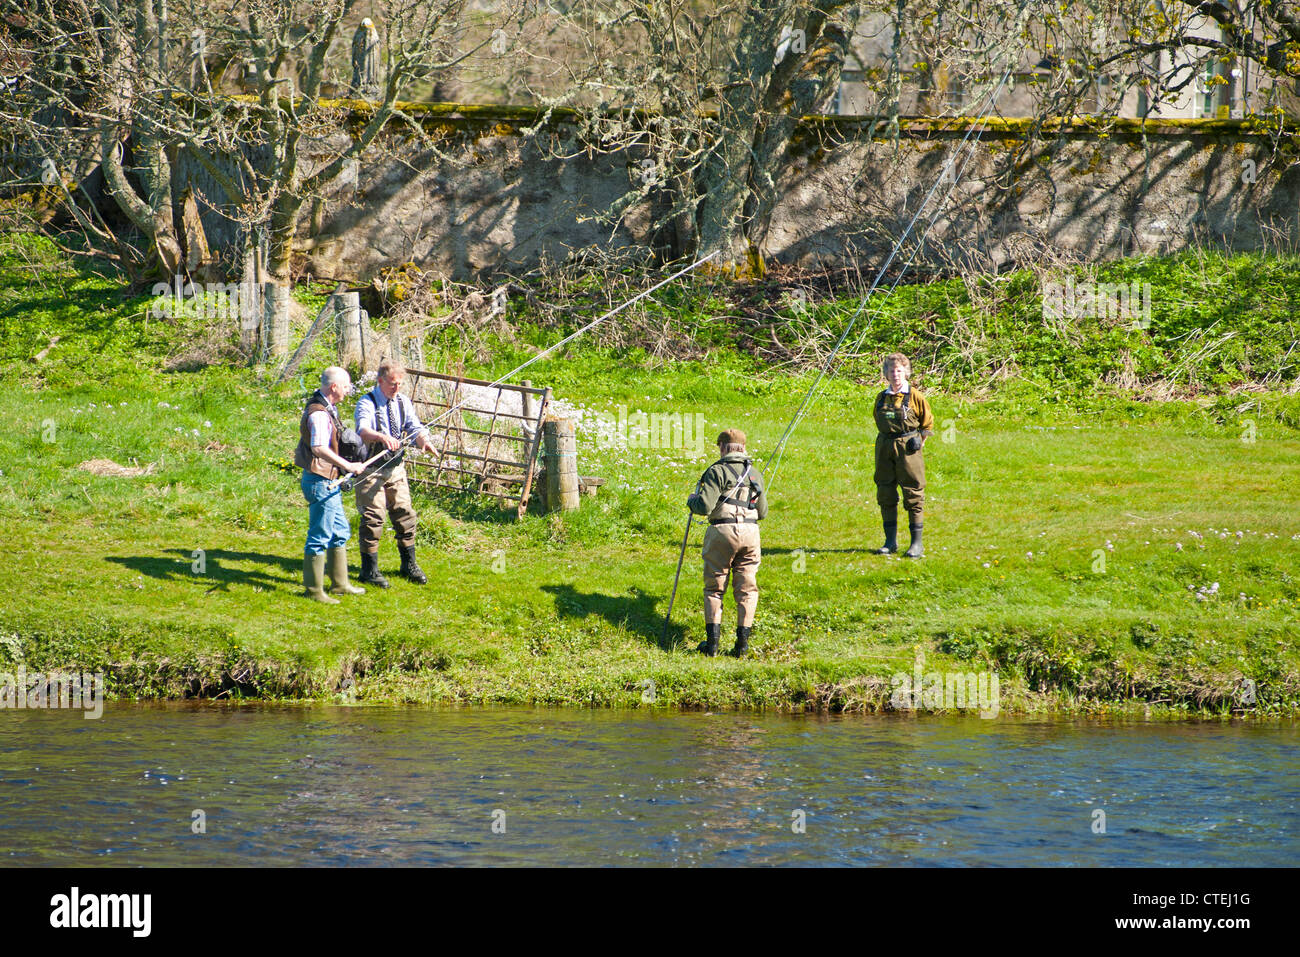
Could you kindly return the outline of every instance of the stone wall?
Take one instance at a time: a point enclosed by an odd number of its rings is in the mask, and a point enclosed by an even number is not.
[[[979,136],[963,121],[905,120],[897,140],[871,135],[870,119],[831,117],[805,120],[783,179],[762,252],[768,261],[812,267],[878,263],[907,225],[955,151],[969,159],[916,260],[918,264],[992,268],[1027,260],[1093,260],[1137,253],[1166,253],[1199,243],[1232,249],[1293,248],[1297,233],[1297,177],[1289,153],[1273,151],[1270,138],[1239,121],[1167,121],[1143,127],[1135,121],[1120,121],[1106,132],[1073,123],[1026,151],[1028,121],[991,121]],[[641,155],[587,153],[575,140],[572,116],[561,116],[524,135],[537,118],[530,110],[433,105],[416,108],[425,136],[397,131],[337,179],[315,221],[306,209],[300,234],[307,268],[316,276],[365,280],[384,267],[411,262],[461,281],[572,261],[593,253],[671,253],[652,232],[653,201],[629,208],[615,225],[601,218],[640,173]],[[202,213],[211,246],[233,263],[240,231],[213,208]],[[183,161],[175,164],[179,189],[202,175]],[[931,218],[928,212],[915,225],[918,237]],[[346,127],[333,134],[334,146],[349,134]]]

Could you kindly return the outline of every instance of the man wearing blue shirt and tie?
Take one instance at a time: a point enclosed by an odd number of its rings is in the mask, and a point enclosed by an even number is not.
[[[362,568],[359,581],[387,589],[389,583],[378,568],[378,549],[386,512],[391,521],[401,557],[400,574],[416,584],[423,585],[428,581],[415,560],[415,535],[418,518],[412,506],[407,475],[403,463],[397,461],[380,469],[356,486],[356,502],[360,517],[360,537]],[[428,432],[421,423],[409,398],[401,393],[406,373],[405,368],[395,360],[385,359],[378,368],[376,387],[357,401],[355,412],[356,431],[374,452],[381,446],[394,450],[401,448],[405,438],[423,451],[434,452]]]

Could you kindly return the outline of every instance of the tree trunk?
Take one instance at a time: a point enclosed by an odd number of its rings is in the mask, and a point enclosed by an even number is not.
[[[779,199],[778,180],[787,165],[790,144],[802,115],[826,113],[838,90],[844,65],[862,8],[855,5],[844,10],[845,22],[830,21],[819,11],[812,12],[805,23],[807,56],[796,64],[797,75],[786,82],[774,84],[764,111],[771,119],[759,127],[752,153],[752,189],[746,208],[746,233],[751,246],[758,250],[765,239],[775,205]]]
[[[748,270],[748,245],[742,219],[750,183],[750,160],[763,94],[771,77],[781,26],[793,5],[787,0],[760,0],[746,11],[740,30],[740,44],[736,51],[718,113],[717,145],[704,168],[703,201],[700,210],[700,255],[716,254],[711,266],[729,275],[743,276]]]
[[[267,267],[270,288],[286,290],[285,294],[267,295],[263,321],[271,328],[263,335],[270,355],[276,356],[287,350],[290,321],[290,298],[287,292],[292,286],[292,259],[298,215],[302,206],[302,199],[289,194],[282,194],[272,214]]]
[[[178,273],[182,254],[175,227],[170,165],[163,142],[147,113],[159,105],[146,102],[150,91],[139,91],[134,78],[141,74],[143,55],[165,27],[163,0],[155,10],[154,0],[133,0],[133,24],[121,15],[117,0],[100,0],[105,26],[103,37],[106,61],[107,117],[100,124],[101,162],[109,195],[150,244],[150,256],[169,277]],[[128,179],[122,161],[124,138],[130,135],[144,190],[143,199]],[[124,48],[122,37],[134,39],[134,49]],[[165,48],[159,51],[159,67],[165,69]]]

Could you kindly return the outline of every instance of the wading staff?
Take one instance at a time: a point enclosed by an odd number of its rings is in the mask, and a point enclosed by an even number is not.
[[[683,539],[669,605],[665,619],[664,629],[661,644],[666,643],[670,625],[672,608],[675,601],[675,595],[678,587],[690,530],[693,519],[694,513],[688,511],[688,520]]]

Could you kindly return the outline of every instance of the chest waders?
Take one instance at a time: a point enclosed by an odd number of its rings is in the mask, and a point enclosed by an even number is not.
[[[667,647],[672,612],[684,562],[684,557],[695,512],[688,512],[688,520],[683,538],[661,639],[661,646]],[[751,482],[751,491],[748,502],[743,503],[735,498],[747,478],[752,467],[750,461],[746,460],[740,478],[730,493],[720,497],[719,502],[739,505],[746,508],[752,507],[753,497],[753,487]],[[697,649],[711,656],[716,655],[721,626],[705,626],[709,636]],[[732,523],[734,519],[711,524]]]
[[[758,494],[755,484],[749,478],[752,468],[751,460],[745,459],[741,470],[730,491],[720,496],[711,514],[709,522],[711,526],[757,525],[755,502]],[[706,639],[697,646],[697,650],[709,657],[717,656],[721,633],[721,623],[706,621]],[[738,620],[736,644],[730,654],[740,658],[747,652],[752,626],[741,625]],[[706,532],[705,561],[705,598],[707,607],[709,599],[708,577],[709,573],[709,539]],[[731,582],[735,554],[728,563],[725,579],[719,594],[724,597]],[[738,497],[748,481],[748,488],[743,501]],[[738,593],[738,616],[744,617]],[[730,506],[733,511],[732,515],[723,515],[726,506]],[[755,512],[755,517],[751,518],[746,513]],[[716,464],[726,466],[722,461]]]
[[[923,555],[921,542],[925,476],[921,448],[923,437],[920,420],[922,411],[911,406],[912,390],[902,394],[902,402],[895,406],[887,401],[892,396],[887,390],[881,392],[876,401],[873,416],[878,429],[874,450],[874,479],[877,489],[877,501],[881,511],[885,543],[874,552],[883,555],[894,554],[898,551],[897,536],[899,487],[902,491],[909,518],[911,542],[904,556],[917,559]]]

